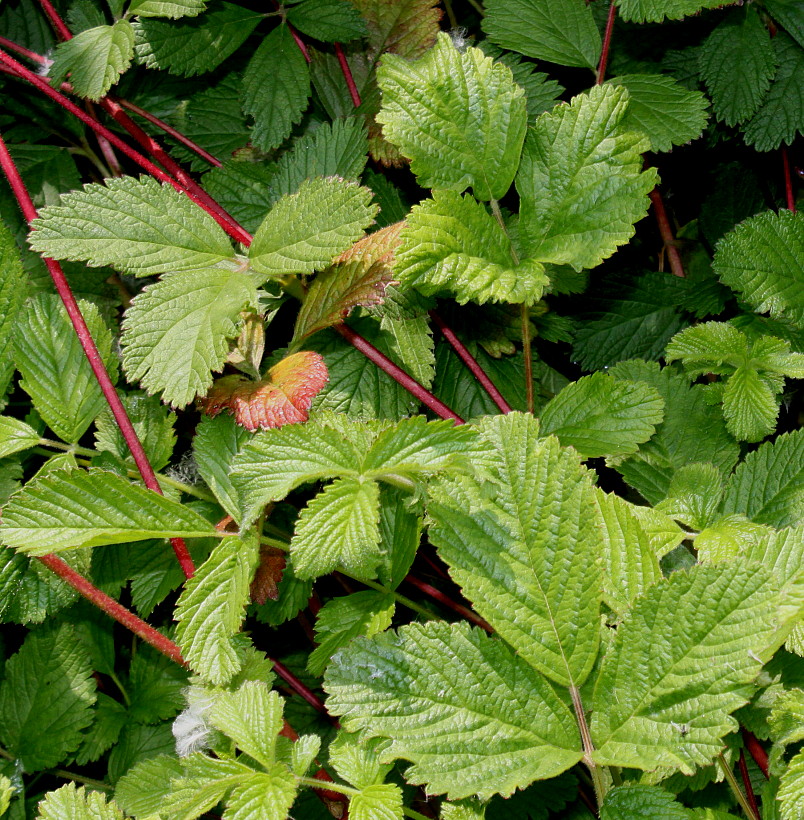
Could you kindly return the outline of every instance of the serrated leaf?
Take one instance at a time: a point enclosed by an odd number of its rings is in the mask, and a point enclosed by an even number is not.
[[[715,271],[723,283],[738,291],[757,312],[769,312],[775,318],[792,320],[799,328],[804,328],[804,250],[804,214],[782,209],[777,213],[767,211],[744,221],[718,243],[713,263]]]
[[[60,300],[55,294],[39,294],[27,303],[15,326],[14,354],[16,366],[22,376],[20,386],[30,395],[39,414],[58,437],[69,443],[76,444],[105,405],[105,401],[76,333]],[[95,304],[81,300],[78,304],[112,380],[116,381],[115,357],[112,351],[112,337]]]
[[[177,820],[194,820],[213,807],[228,795],[237,783],[253,774],[254,770],[236,760],[214,759],[199,753],[193,753],[184,759],[184,769],[183,776],[173,781],[171,790],[166,796],[160,814],[168,810],[171,816]]]
[[[395,252],[394,270],[404,288],[414,288],[428,295],[449,292],[461,303],[496,301],[532,304],[539,300],[548,281],[543,265],[527,258],[518,264],[514,261],[510,239],[482,204],[469,195],[462,196],[454,191],[433,191],[433,198],[413,207],[400,234],[400,246]]]
[[[766,10],[785,30],[791,36],[804,48],[804,20],[800,0],[763,0],[763,6]]]
[[[723,393],[723,410],[729,432],[739,440],[751,442],[759,442],[774,431],[779,412],[775,391],[758,375],[757,371],[749,367],[738,367],[726,384]]]
[[[526,56],[569,66],[596,68],[602,42],[591,9],[578,0],[488,0],[482,26],[491,41],[504,48],[519,52]]]
[[[92,183],[61,197],[60,204],[42,209],[38,218],[32,222],[33,230],[28,241],[34,250],[56,259],[82,260],[93,266],[109,265],[127,273],[144,276],[170,271],[185,271],[203,268],[234,257],[231,244],[220,226],[185,195],[151,177],[121,177],[106,180],[104,185]]]
[[[349,816],[355,820],[403,820],[403,795],[400,787],[393,784],[372,784],[364,788],[356,795],[351,798],[349,804]]]
[[[227,820],[249,820],[258,817],[268,820],[286,820],[289,811],[295,799],[298,787],[296,779],[285,765],[274,763],[264,772],[250,774],[240,777],[227,802],[226,814]]]
[[[804,430],[798,430],[778,436],[773,442],[766,442],[756,450],[748,454],[735,471],[727,486],[723,509],[724,513],[743,513],[753,521],[779,528],[797,524],[804,518]]]
[[[83,731],[92,721],[92,707],[95,701],[95,688],[89,656],[77,640],[71,627],[63,625],[55,629],[30,632],[18,652],[6,661],[4,679],[0,689],[0,741],[7,750],[19,758],[28,772],[55,766],[80,745]]]
[[[377,117],[386,138],[396,145],[411,161],[411,167],[423,187],[451,189],[459,193],[470,187],[480,200],[499,199],[508,191],[516,171],[527,125],[524,93],[513,81],[510,69],[494,62],[478,49],[470,47],[462,53],[455,49],[448,35],[441,33],[435,47],[414,64],[394,55],[386,55],[378,72],[378,82],[383,94],[383,106]]]
[[[121,731],[127,720],[127,711],[123,705],[103,693],[98,693],[97,698],[97,705],[95,710],[93,723],[84,737],[81,746],[75,754],[76,764],[85,765],[89,762],[96,761],[116,743]]]
[[[5,457],[17,452],[26,450],[38,444],[41,438],[38,432],[24,422],[11,417],[0,416],[0,458]]]
[[[253,269],[265,277],[281,276],[287,273],[310,273],[328,266],[335,257],[363,235],[363,231],[372,223],[377,209],[371,202],[371,191],[354,183],[333,177],[306,180],[296,194],[288,195],[279,200],[261,224],[249,249],[249,259]]]
[[[129,20],[121,19],[110,25],[101,25],[86,30],[58,45],[49,74],[56,88],[69,75],[74,92],[79,96],[95,101],[100,100],[118,80],[119,76],[127,70],[134,56],[134,30]]]
[[[606,795],[600,810],[600,820],[632,820],[637,817],[653,820],[689,820],[689,813],[683,805],[675,800],[673,794],[657,786],[630,783],[612,788]]]
[[[648,194],[657,181],[655,169],[643,170],[642,152],[649,148],[647,136],[624,130],[621,123],[627,109],[628,93],[625,88],[603,85],[575,97],[570,104],[541,115],[528,133],[516,182],[521,201],[519,232],[525,255],[536,260],[570,265],[577,270],[594,267],[630,239],[634,232],[634,224],[644,216],[648,207]]]
[[[698,52],[701,75],[711,96],[716,117],[730,127],[749,119],[762,104],[776,70],[776,62],[770,34],[757,11],[752,6],[733,12],[722,21],[706,39]]]
[[[392,589],[398,587],[409,571],[420,543],[423,521],[419,511],[413,511],[408,507],[409,497],[407,492],[387,484],[382,484],[380,499],[380,520],[379,524],[383,549],[382,559],[378,569],[378,576],[381,583]]]
[[[738,727],[730,713],[749,700],[752,682],[762,666],[760,656],[767,658],[779,645],[773,645],[780,598],[768,571],[756,564],[716,567],[695,566],[689,570],[675,572],[637,601],[619,628],[612,645],[603,660],[592,699],[591,733],[596,750],[592,757],[599,765],[617,765],[648,769],[664,765],[691,775],[696,767],[709,764],[722,747],[721,738]]]
[[[227,2],[219,2],[213,9],[201,16],[176,24],[157,19],[142,19],[134,23],[135,37],[135,52],[139,62],[150,68],[160,68],[179,75],[192,76],[210,71],[215,68],[240,47],[250,35],[262,18],[261,13]]]
[[[67,469],[51,472],[28,483],[4,508],[0,536],[5,544],[30,555],[41,555],[73,548],[170,537],[198,538],[217,534],[213,526],[187,506],[158,494],[112,473],[99,470],[84,471]]]
[[[778,793],[778,797],[781,820],[795,820],[804,810],[804,752],[800,752],[791,759],[782,775]]]
[[[26,281],[17,246],[12,235],[0,221],[0,410],[5,406],[4,396],[14,370],[12,355],[15,323],[27,297]]]
[[[627,455],[637,451],[639,445],[651,438],[664,416],[664,401],[655,389],[643,383],[614,380],[606,374],[599,372],[582,378],[570,384],[546,405],[541,415],[541,434],[555,434],[564,446],[574,446],[584,458]]]
[[[361,482],[353,478],[338,478],[317,495],[300,513],[290,547],[296,575],[302,579],[326,575],[338,568],[357,578],[373,578],[381,557],[379,526],[379,488],[375,481]]]
[[[652,151],[670,151],[673,146],[682,145],[700,136],[707,121],[707,100],[701,92],[687,89],[670,76],[655,74],[627,74],[610,79],[608,83],[614,85],[623,85],[628,89],[629,97],[628,108],[622,124],[626,130],[641,131],[649,137]]]
[[[268,150],[276,147],[289,136],[292,126],[300,120],[307,103],[310,92],[310,72],[304,57],[293,40],[288,26],[283,23],[268,34],[254,52],[244,73],[241,92],[241,100],[244,112],[254,117],[255,122],[251,140],[261,149]]]
[[[173,718],[184,706],[183,694],[187,684],[187,671],[149,647],[142,647],[132,659],[129,673],[130,699],[128,706],[128,713],[132,721],[145,724],[157,723]]]
[[[193,670],[205,680],[219,686],[226,685],[240,669],[240,662],[232,638],[240,629],[249,595],[249,585],[257,557],[256,542],[252,539],[243,539],[233,536],[224,539],[212,552],[207,560],[187,582],[178,601],[174,617],[177,622],[176,637],[184,655]]]
[[[804,133],[804,91],[798,79],[804,69],[804,49],[781,31],[774,40],[775,57],[778,67],[770,88],[761,106],[755,115],[745,126],[744,137],[747,144],[753,146],[758,151],[771,151],[784,144],[791,145],[798,134]]]
[[[176,19],[184,17],[195,17],[205,11],[206,5],[205,0],[134,0],[129,5],[128,10],[129,14],[141,17],[163,17],[171,19]]]
[[[290,23],[306,35],[325,42],[347,42],[367,34],[367,28],[358,10],[347,0],[301,0],[303,1],[288,7],[287,18]]]
[[[387,740],[380,738],[368,739],[361,737],[360,733],[353,733],[339,730],[328,751],[330,763],[340,777],[361,790],[367,786],[383,782],[392,768],[392,764],[383,763],[383,753],[389,744]]]
[[[384,755],[413,761],[405,777],[412,784],[426,783],[430,794],[446,793],[451,800],[476,794],[485,799],[498,792],[504,795],[535,780],[554,776],[581,759],[580,741],[574,720],[551,686],[503,643],[463,624],[432,623],[402,627],[397,635],[388,632],[370,639],[359,638],[334,657],[325,679],[329,711],[342,716],[346,729],[362,729],[366,735],[388,737],[392,740]],[[467,681],[478,681],[468,688]],[[482,681],[476,677],[482,669]]]
[[[112,801],[108,802],[102,793],[95,791],[86,791],[85,787],[78,788],[74,782],[46,794],[44,799],[38,803],[37,820],[124,820],[124,816],[117,804]]]
[[[368,55],[373,62],[385,51],[410,59],[418,58],[434,45],[442,13],[436,6],[435,0],[352,0],[354,4],[360,12],[368,27]]]
[[[162,391],[162,400],[175,406],[185,406],[198,395],[203,395],[212,383],[212,372],[222,370],[229,351],[229,340],[237,335],[241,311],[248,306],[257,306],[257,295],[253,281],[248,275],[237,270],[209,269],[172,275],[145,288],[133,301],[125,317],[122,336],[123,364],[129,379],[139,381],[148,392]]]
[[[353,638],[359,636],[369,637],[390,627],[395,607],[393,595],[367,590],[331,600],[324,605],[317,616],[315,625],[317,648],[308,656],[307,669],[312,675],[321,676],[334,652],[344,646]]]
[[[619,12],[623,19],[630,22],[661,22],[665,19],[676,20],[686,16],[697,14],[700,10],[729,5],[721,0],[619,0],[618,5]]]
[[[147,817],[157,814],[163,799],[169,794],[171,781],[182,774],[182,763],[176,758],[163,755],[146,759],[138,763],[117,781],[115,792],[115,799],[128,815]]]
[[[564,89],[556,80],[550,78],[548,74],[535,70],[535,65],[522,59],[516,52],[507,52],[490,47],[491,40],[481,43],[481,47],[498,61],[508,66],[511,70],[515,81],[526,93],[526,106],[529,125],[535,121],[539,115],[553,108],[559,96],[563,93]]]
[[[433,491],[428,510],[433,520],[429,536],[474,607],[516,650],[519,656],[560,686],[580,686],[588,675],[598,653],[599,635],[597,624],[602,591],[602,573],[598,562],[597,527],[590,473],[580,463],[574,451],[562,449],[555,438],[539,439],[538,423],[530,416],[515,413],[488,418],[480,431],[490,453],[487,468],[493,477],[493,492],[483,491],[488,482],[473,478],[442,482]]]
[[[256,382],[243,376],[230,375],[216,381],[206,396],[199,402],[206,415],[215,416],[224,409],[232,410],[237,423],[251,431],[305,422],[313,399],[328,381],[328,374],[322,357],[315,352],[305,351],[289,355],[270,368],[262,380]]]
[[[703,530],[715,521],[723,493],[723,477],[714,465],[705,463],[692,463],[684,466],[677,470],[670,483],[667,497],[656,508],[694,530]]]

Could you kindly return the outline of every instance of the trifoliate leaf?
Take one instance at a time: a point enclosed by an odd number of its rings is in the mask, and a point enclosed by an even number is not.
[[[124,820],[123,812],[115,802],[107,802],[106,798],[100,791],[87,791],[83,786],[78,788],[74,782],[46,794],[44,799],[38,803],[37,820]]]
[[[310,72],[304,57],[295,43],[287,25],[283,23],[269,33],[254,52],[244,73],[241,92],[241,100],[244,112],[254,117],[253,144],[264,150],[269,150],[278,146],[289,136],[292,126],[300,120],[306,106],[310,91]]]
[[[702,77],[712,98],[714,111],[718,119],[731,126],[749,119],[762,104],[776,70],[776,62],[770,34],[756,9],[750,6],[733,12],[724,19],[707,38],[699,50],[699,63]]]
[[[618,7],[619,12],[623,19],[630,22],[661,22],[666,18],[673,20],[696,14],[701,10],[717,7],[724,5],[723,0],[620,0]]]
[[[134,0],[128,6],[128,13],[140,17],[163,17],[171,19],[176,19],[184,17],[195,17],[202,13],[206,7],[205,0]]]
[[[352,639],[358,636],[369,637],[390,627],[395,606],[393,595],[368,590],[329,600],[319,612],[315,626],[317,647],[308,657],[307,668],[310,673],[317,676],[322,675],[334,652],[344,646]]]
[[[199,269],[232,258],[234,253],[227,236],[214,220],[185,195],[151,177],[122,177],[107,179],[104,185],[89,183],[80,190],[61,196],[60,205],[44,208],[33,223],[30,244],[33,249],[53,258],[85,261],[91,266],[109,265],[127,273],[144,276],[170,271]]]
[[[304,34],[325,42],[348,42],[367,33],[366,25],[356,7],[347,0],[304,0],[287,8],[287,20]]]
[[[485,57],[481,50],[470,47],[459,53],[448,35],[441,33],[435,47],[417,62],[411,63],[394,55],[386,55],[378,72],[378,82],[383,94],[383,107],[377,116],[386,138],[396,145],[411,161],[411,168],[424,188],[446,188],[460,192],[471,186],[475,196],[482,200],[499,199],[509,190],[517,167],[527,124],[524,93],[513,81],[510,69]]]
[[[761,106],[753,118],[745,125],[744,140],[758,151],[769,151],[774,150],[784,144],[791,145],[798,134],[804,133],[804,90],[798,79],[804,69],[804,49],[784,33],[780,32],[774,39],[774,49],[778,68],[770,88]]]
[[[36,409],[42,418],[58,437],[69,443],[77,443],[106,403],[102,393],[61,300],[54,294],[39,294],[29,301],[17,321],[14,348],[15,363],[22,377],[19,385],[30,395]],[[79,306],[103,361],[114,382],[117,375],[111,335],[94,303],[80,300]]]
[[[563,65],[594,68],[597,64],[601,48],[601,39],[593,17],[592,10],[580,0],[492,0],[488,1],[482,26],[491,41],[502,47],[536,59],[545,60]]]
[[[373,577],[381,557],[379,527],[379,488],[375,481],[361,482],[352,478],[342,478],[329,485],[304,508],[299,516],[291,545],[291,553],[297,578],[306,579],[328,574],[338,567],[352,576],[369,579]]]
[[[97,470],[84,471],[67,469],[51,472],[28,483],[4,508],[0,536],[5,544],[31,555],[43,555],[81,546],[85,547],[171,537],[197,538],[216,534],[215,527],[188,507],[158,494],[113,473]]]
[[[543,435],[555,434],[563,445],[575,447],[584,458],[625,455],[636,452],[639,446],[650,438],[663,419],[664,401],[655,389],[643,383],[616,380],[604,373],[598,372],[571,383],[546,405],[541,415],[541,430]]]
[[[69,74],[74,92],[79,96],[95,101],[100,100],[118,80],[119,76],[127,70],[134,56],[134,30],[129,20],[121,19],[110,25],[101,25],[85,30],[57,46],[49,73],[51,81],[57,88]]]
[[[374,61],[385,51],[413,60],[423,55],[435,42],[442,13],[434,0],[352,0],[366,22],[368,29],[367,41],[369,58]]]
[[[797,524],[804,518],[804,430],[799,430],[778,436],[773,442],[766,442],[756,450],[748,454],[735,471],[727,486],[723,509],[724,513],[743,513],[752,521],[780,528]]]
[[[190,667],[205,680],[220,686],[227,684],[240,668],[240,661],[232,638],[240,629],[249,595],[249,585],[257,557],[256,541],[233,536],[224,539],[212,552],[207,560],[187,582],[179,598],[175,614],[177,640]]]
[[[130,380],[138,380],[148,392],[162,391],[162,400],[174,406],[185,406],[197,396],[205,394],[213,380],[212,372],[222,370],[229,351],[229,340],[237,335],[241,310],[258,305],[254,281],[246,274],[236,270],[209,269],[175,274],[147,287],[134,299],[123,323],[123,365]]]
[[[630,131],[641,131],[649,137],[652,151],[670,151],[674,145],[682,145],[700,136],[707,121],[707,100],[701,92],[687,89],[670,76],[655,74],[627,74],[608,80],[609,84],[626,86],[629,94],[628,109],[622,121],[623,128]]]
[[[778,644],[773,644],[779,608],[779,593],[768,571],[758,564],[715,567],[698,566],[674,573],[640,598],[623,621],[603,662],[594,690],[590,728],[595,749],[592,757],[599,765],[617,765],[645,769],[667,766],[692,775],[696,767],[709,764],[722,747],[721,737],[737,729],[737,721],[729,714],[748,700],[752,691],[749,685]]]
[[[286,196],[279,200],[260,226],[249,249],[249,257],[252,268],[264,278],[292,273],[310,273],[328,266],[337,255],[345,250],[362,235],[364,230],[372,223],[378,207],[371,203],[371,192],[366,188],[338,178],[330,177],[309,180],[302,184],[298,193]]]
[[[261,14],[250,9],[226,2],[219,2],[212,10],[199,17],[176,24],[157,19],[141,19],[134,23],[135,35],[135,52],[139,62],[150,68],[164,69],[174,74],[192,76],[210,71],[215,68],[240,47],[250,35],[262,18]]]
[[[11,417],[0,416],[0,458],[5,457],[17,452],[25,450],[37,445],[41,438],[38,432],[24,422]]]
[[[373,784],[365,787],[356,795],[351,798],[349,804],[349,816],[355,820],[403,820],[403,795],[400,787],[393,784]]]
[[[647,195],[657,181],[655,169],[643,170],[642,152],[649,148],[648,138],[638,133],[625,131],[621,124],[627,108],[628,94],[626,88],[603,85],[575,97],[570,104],[541,115],[528,133],[516,182],[521,199],[519,229],[524,255],[537,260],[570,265],[577,270],[594,267],[630,239],[634,232],[634,224],[646,214],[649,202]]]
[[[322,357],[315,352],[303,351],[286,357],[269,369],[264,379],[256,382],[244,376],[230,375],[216,381],[206,396],[199,402],[206,415],[214,416],[226,409],[232,411],[238,424],[249,430],[264,429],[305,422],[313,399],[329,379]]]
[[[447,793],[451,800],[477,794],[484,800],[496,792],[505,795],[538,779],[553,777],[581,759],[580,740],[573,717],[549,684],[503,643],[464,624],[429,623],[402,627],[397,635],[388,632],[370,639],[358,638],[334,656],[325,679],[329,711],[342,716],[345,729],[362,729],[368,737],[381,736],[392,740],[384,755],[412,761],[405,778],[412,784],[426,783],[429,794]],[[467,681],[478,683],[467,688]]]
[[[55,629],[30,632],[18,652],[6,661],[4,679],[0,689],[0,741],[4,748],[20,760],[27,771],[34,771],[55,766],[80,745],[83,731],[92,721],[92,707],[96,698],[90,658],[68,624]]]
[[[612,788],[606,795],[600,810],[600,820],[633,820],[637,817],[650,818],[650,820],[689,820],[689,814],[686,808],[674,799],[674,795],[660,787],[634,783],[630,783]]]
[[[487,468],[495,480],[491,483],[475,478],[444,481],[432,490],[430,539],[475,608],[516,650],[519,656],[561,686],[580,686],[587,677],[597,656],[599,642],[598,619],[602,588],[595,505],[590,476],[574,451],[562,449],[555,438],[539,439],[538,422],[525,414],[513,413],[506,416],[489,417],[480,432],[489,452]]]
[[[274,763],[265,772],[251,773],[240,777],[226,803],[226,815],[229,820],[251,820],[258,817],[268,820],[286,820],[289,811],[295,799],[298,787],[296,779],[285,764]]]
[[[715,272],[724,283],[741,294],[757,312],[769,312],[773,318],[792,320],[799,328],[804,328],[804,227],[804,214],[782,209],[777,213],[767,211],[744,221],[718,243],[713,263]]]
[[[449,292],[461,303],[497,301],[532,304],[539,300],[548,281],[543,265],[527,258],[519,265],[514,259],[510,240],[504,230],[479,202],[469,195],[462,196],[454,191],[435,191],[432,198],[413,208],[400,235],[400,246],[395,253],[394,270],[404,288],[414,288],[428,295]]]

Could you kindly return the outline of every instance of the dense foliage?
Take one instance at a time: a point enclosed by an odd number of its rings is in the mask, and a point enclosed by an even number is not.
[[[0,232],[0,814],[14,820],[159,820],[410,819],[799,820],[804,814],[804,358],[804,219],[795,209],[804,118],[804,4],[799,0],[590,0],[330,0],[289,0],[272,10],[248,0],[1,0],[0,30]]]

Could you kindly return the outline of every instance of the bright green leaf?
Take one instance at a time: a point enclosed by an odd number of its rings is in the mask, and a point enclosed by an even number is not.
[[[776,391],[769,386],[752,367],[738,367],[726,384],[723,393],[723,410],[728,430],[736,439],[751,442],[757,442],[774,432],[779,412],[779,406],[776,399]]]
[[[163,755],[149,758],[139,762],[117,781],[115,792],[115,799],[127,814],[145,818],[157,814],[162,800],[169,794],[171,781],[182,774],[182,764],[177,757]]]
[[[703,9],[718,7],[724,5],[723,0],[619,0],[618,5],[619,12],[624,20],[632,22],[661,22],[666,18],[673,20],[696,14]]]
[[[107,801],[105,796],[99,791],[87,791],[83,786],[78,788],[74,782],[46,794],[44,800],[39,802],[37,820],[124,820],[124,815],[116,803]]]
[[[674,795],[660,787],[630,783],[612,788],[606,795],[600,810],[600,820],[634,820],[638,817],[647,820],[689,820],[688,810],[674,799]]]
[[[349,804],[349,817],[355,820],[403,820],[403,795],[400,787],[393,784],[372,784],[362,789],[360,793],[352,797]]]
[[[38,444],[41,436],[28,424],[12,417],[0,416],[0,458],[28,449]]]
[[[707,463],[691,463],[678,469],[671,480],[668,490],[668,497],[656,506],[659,510],[695,530],[702,530],[714,522],[722,499],[723,491],[723,476],[714,465]]]
[[[285,820],[296,796],[298,786],[295,778],[285,765],[274,763],[264,772],[254,773],[240,777],[228,800],[225,814],[228,820],[251,820],[258,817],[267,820]]]
[[[202,13],[206,7],[205,0],[133,0],[129,5],[128,10],[129,14],[141,17],[163,17],[171,19],[176,19],[184,17],[195,17]]]

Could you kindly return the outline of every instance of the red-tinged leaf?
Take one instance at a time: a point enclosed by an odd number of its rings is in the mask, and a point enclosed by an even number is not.
[[[377,262],[383,262],[392,267],[393,261],[393,254],[400,243],[399,236],[405,225],[405,221],[400,221],[372,233],[356,242],[339,256],[335,259],[335,264],[359,260],[369,266]]]
[[[286,555],[281,550],[264,545],[260,545],[260,562],[250,586],[251,598],[254,603],[261,605],[265,603],[268,599],[277,600],[279,595],[278,586],[282,578],[286,564]]]
[[[265,378],[260,381],[254,381],[242,376],[235,375],[227,376],[216,381],[206,397],[200,401],[203,411],[213,417],[225,409],[233,411],[237,423],[249,430],[273,428],[306,421],[312,400],[328,381],[328,372],[323,359],[318,353],[303,351],[288,356],[272,367]]]
[[[370,59],[375,60],[384,52],[391,52],[409,59],[414,59],[420,56],[435,44],[442,12],[437,6],[438,0],[352,0],[354,5],[360,12],[368,27],[368,51]]]

